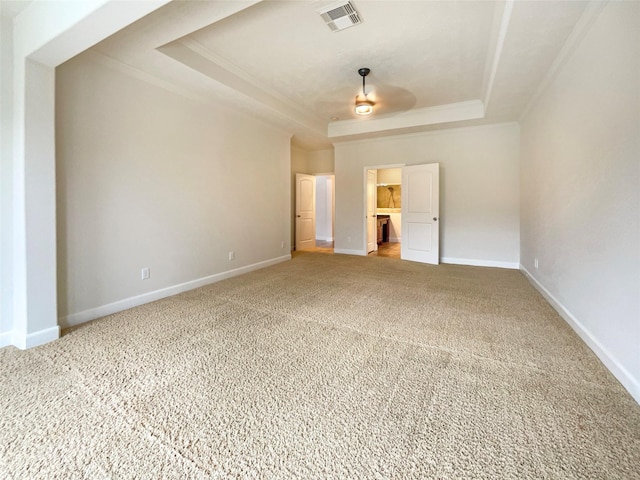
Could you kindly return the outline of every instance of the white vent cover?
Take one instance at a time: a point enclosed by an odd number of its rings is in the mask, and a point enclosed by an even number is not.
[[[340,1],[317,11],[332,31],[339,31],[360,23],[361,23],[360,17],[353,4],[349,1]]]

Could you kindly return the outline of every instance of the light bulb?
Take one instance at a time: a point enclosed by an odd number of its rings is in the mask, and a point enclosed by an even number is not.
[[[373,102],[369,101],[365,96],[364,100],[356,98],[355,109],[355,113],[358,115],[368,115],[372,113],[373,109]]]

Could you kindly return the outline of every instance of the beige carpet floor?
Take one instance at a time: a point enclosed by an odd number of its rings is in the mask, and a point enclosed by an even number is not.
[[[10,347],[0,350],[0,479],[111,478],[383,479],[472,478],[501,479],[625,479],[640,478],[640,407],[518,271],[447,265],[433,267],[384,258],[304,253],[288,262],[101,319],[66,332],[59,341],[23,352]]]

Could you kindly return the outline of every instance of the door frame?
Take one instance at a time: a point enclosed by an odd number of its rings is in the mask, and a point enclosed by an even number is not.
[[[366,187],[367,191],[365,192],[366,202],[365,217],[366,233],[367,233],[366,237],[365,252],[367,255],[372,252],[377,251],[377,177],[378,169],[369,169],[367,172],[367,182]],[[375,182],[373,186],[374,191],[372,193],[373,199],[373,218],[372,222],[374,223],[373,229],[370,233],[369,228],[370,219],[369,216],[369,175],[370,171],[375,178]],[[370,250],[369,246],[370,240],[373,244],[373,249]],[[374,236],[374,240],[370,238],[370,234]]]

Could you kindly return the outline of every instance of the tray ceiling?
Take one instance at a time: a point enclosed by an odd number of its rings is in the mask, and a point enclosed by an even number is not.
[[[94,51],[131,69],[200,98],[221,101],[234,108],[259,117],[290,131],[299,145],[317,149],[336,141],[473,124],[518,120],[569,42],[579,40],[579,32],[597,12],[593,3],[578,1],[520,1],[516,2],[432,1],[352,1],[360,13],[362,24],[332,33],[317,11],[331,2],[265,0],[260,2],[172,2],[95,47]],[[373,115],[357,119],[353,111],[354,96],[362,89],[358,68],[371,67],[366,86],[377,104]]]

